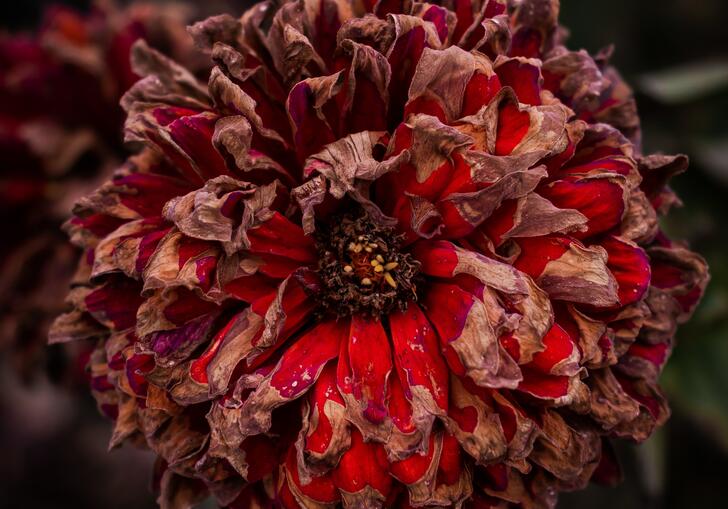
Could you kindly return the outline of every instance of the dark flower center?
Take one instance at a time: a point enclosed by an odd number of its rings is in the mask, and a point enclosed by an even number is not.
[[[318,272],[322,282],[322,290],[318,296],[324,311],[332,311],[341,317],[361,313],[376,317],[389,312],[395,308],[406,309],[408,302],[417,299],[416,286],[420,265],[411,255],[399,250],[402,238],[393,228],[374,223],[365,212],[359,215],[347,214],[334,218],[330,224],[320,227],[317,236],[319,256]]]

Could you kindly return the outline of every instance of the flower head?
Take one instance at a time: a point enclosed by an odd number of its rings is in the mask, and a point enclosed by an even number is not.
[[[139,438],[159,455],[159,486],[163,503],[213,495],[225,507],[553,507],[558,491],[582,488],[590,479],[611,480],[611,438],[646,439],[667,417],[667,404],[655,382],[671,348],[675,325],[690,316],[708,279],[703,259],[661,234],[657,218],[677,200],[665,185],[671,175],[686,168],[685,157],[641,156],[634,100],[604,60],[568,50],[560,42],[557,1],[354,2],[300,1],[259,3],[238,19],[217,15],[189,29],[216,64],[206,86],[177,64],[138,42],[133,49],[134,71],[145,77],[124,96],[127,139],[145,147],[97,191],[80,201],[68,226],[73,240],[87,251],[82,264],[88,279],[70,292],[71,311],[57,320],[51,339],[100,338],[90,366],[100,408],[116,421],[112,445]]]

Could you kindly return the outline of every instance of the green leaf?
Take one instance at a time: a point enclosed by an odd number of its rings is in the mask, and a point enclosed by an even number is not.
[[[677,345],[673,356],[666,367],[662,382],[669,395],[671,403],[700,427],[718,444],[728,449],[728,276],[719,264],[714,264],[714,276],[705,298],[693,321],[681,328]]]
[[[638,80],[639,88],[646,94],[662,102],[675,104],[688,102],[702,98],[712,93],[728,87],[728,62],[721,61],[692,64],[656,72],[642,75]]]
[[[694,155],[696,161],[708,174],[726,184],[728,184],[728,137],[717,139],[698,139],[693,142],[694,149],[691,151]]]

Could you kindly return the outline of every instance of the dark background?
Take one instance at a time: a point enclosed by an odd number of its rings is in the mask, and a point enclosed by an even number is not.
[[[583,507],[601,509],[725,507],[725,490],[728,477],[728,267],[725,262],[728,239],[728,2],[723,0],[562,0],[562,23],[571,30],[570,47],[594,52],[612,43],[617,46],[613,61],[636,90],[643,124],[645,152],[689,153],[692,163],[690,171],[673,182],[686,207],[673,212],[665,226],[674,236],[688,239],[694,249],[707,257],[714,278],[693,321],[679,330],[678,344],[662,378],[673,408],[673,419],[649,441],[640,447],[625,445],[619,450],[627,480],[615,489],[593,487],[585,492],[562,496],[560,509]],[[19,383],[0,361],[0,508],[127,508],[141,509],[157,507],[147,485],[151,459],[145,452],[128,447],[106,454],[110,427],[97,413],[90,395],[67,391],[41,379],[30,385]],[[0,30],[21,30],[36,27],[46,0],[0,3]],[[83,9],[88,8],[88,1],[60,1]]]

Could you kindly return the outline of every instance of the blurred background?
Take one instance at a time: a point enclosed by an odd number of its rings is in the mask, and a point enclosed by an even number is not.
[[[640,447],[625,445],[619,451],[627,479],[616,489],[593,487],[584,492],[563,495],[559,508],[679,508],[724,506],[725,480],[728,476],[728,241],[728,4],[725,0],[562,0],[561,22],[571,31],[569,47],[594,52],[614,43],[613,62],[636,91],[644,132],[644,152],[687,153],[691,159],[691,169],[672,183],[686,206],[673,211],[665,227],[673,237],[687,239],[694,250],[707,257],[713,280],[694,319],[679,330],[677,346],[662,379],[673,409],[673,419],[648,442]],[[129,446],[106,454],[110,426],[98,413],[73,363],[83,361],[83,350],[69,353],[56,346],[47,350],[32,341],[32,335],[44,327],[39,313],[26,324],[1,324],[0,333],[0,508],[156,508],[149,486],[152,457]],[[25,0],[0,3],[0,33],[37,30],[48,4],[66,5],[83,12],[88,10],[90,1],[61,1]],[[227,6],[227,12],[240,15],[249,1],[212,1],[196,6],[193,13],[184,14],[194,19]],[[15,263],[36,266],[34,257],[7,254],[3,245],[0,260],[5,268]],[[23,287],[38,293],[38,283],[0,281],[0,293]],[[1,294],[2,315],[12,312]],[[32,239],[32,232],[19,232],[17,238]],[[64,268],[53,267],[55,271],[70,271],[68,260]],[[53,297],[41,286],[40,295]],[[20,341],[25,348],[9,348]],[[40,277],[54,277],[46,271]]]

